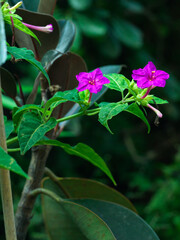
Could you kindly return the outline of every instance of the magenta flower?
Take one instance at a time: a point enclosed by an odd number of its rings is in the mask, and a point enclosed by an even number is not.
[[[133,70],[132,78],[136,81],[137,81],[137,86],[142,89],[151,87],[151,89],[156,86],[159,87],[164,87],[166,83],[166,81],[169,77],[169,74],[161,70],[156,70],[156,69],[155,65],[151,62],[147,62],[149,63],[142,69]]]
[[[104,78],[102,71],[98,68],[93,71],[88,73],[86,72],[80,72],[76,77],[79,82],[79,86],[78,84],[77,90],[80,92],[88,89],[90,92],[91,93],[99,93],[97,92],[101,91],[103,85],[106,84],[110,83],[109,78],[108,80],[105,76]]]
[[[51,24],[49,24],[43,27],[44,26],[37,26],[29,24],[23,22],[24,25],[29,28],[32,29],[43,32],[48,33],[54,32],[53,31],[53,25]]]

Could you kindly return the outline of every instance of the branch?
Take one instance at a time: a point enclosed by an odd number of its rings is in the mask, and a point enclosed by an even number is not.
[[[43,176],[47,158],[49,153],[51,149],[51,147],[47,146],[40,146],[32,148],[32,155],[28,172],[28,174],[31,179],[26,181],[18,206],[18,208],[15,216],[16,226],[17,236],[18,240],[24,240],[26,236],[28,227],[30,222],[30,220],[32,217],[32,212],[36,198],[36,196],[31,197],[30,193],[34,190],[40,187],[40,183],[42,179]]]

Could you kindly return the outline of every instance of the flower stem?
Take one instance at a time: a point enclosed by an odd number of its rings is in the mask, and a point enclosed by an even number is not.
[[[4,169],[0,169],[0,174],[1,194],[3,208],[4,220],[6,239],[9,240],[16,240],[16,231],[15,227],[14,214],[12,196],[11,183],[9,170]],[[0,145],[5,151],[7,150],[5,134],[4,117],[3,113],[2,100],[1,89],[0,91],[0,137]],[[0,77],[0,90],[1,88],[1,75]]]

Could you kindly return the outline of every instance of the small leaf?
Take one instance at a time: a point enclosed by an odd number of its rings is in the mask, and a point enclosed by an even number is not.
[[[35,144],[40,140],[42,139],[42,138],[45,134],[46,133],[55,127],[57,123],[56,124],[56,119],[52,118],[50,118],[48,122],[44,123],[42,121],[40,116],[33,112],[28,112],[24,114],[21,121],[18,132],[18,138],[20,146],[21,152],[23,155],[26,152]]]
[[[41,71],[44,75],[48,81],[49,85],[50,84],[50,80],[48,75],[44,68],[43,67],[40,62],[35,59],[34,54],[32,51],[25,48],[9,47],[7,47],[8,52],[15,57],[16,60],[21,59],[19,60],[23,59],[27,61],[33,65]]]
[[[1,38],[0,43],[0,67],[6,60],[7,56],[7,52],[6,39],[4,24],[4,21],[2,15],[1,8],[0,11],[0,40]]]
[[[55,94],[52,98],[47,101],[44,107],[44,111],[46,112],[49,108],[50,106],[52,111],[55,107],[64,102],[70,101],[75,102],[81,102],[77,89],[72,89],[74,90],[69,90],[62,92],[60,91]]]
[[[101,124],[107,128],[110,133],[112,133],[112,132],[109,127],[108,124],[108,120],[113,119],[111,118],[117,115],[121,112],[127,109],[128,108],[128,104],[127,103],[123,104],[115,103],[101,103],[100,105],[101,109],[99,113],[99,119],[98,119]]]
[[[148,134],[150,131],[150,127],[149,123],[141,109],[140,109],[136,103],[134,103],[130,105],[129,106],[125,111],[129,112],[129,113],[133,114],[138,117],[147,125],[148,129]]]
[[[128,88],[130,82],[124,75],[115,73],[111,73],[113,74],[104,74],[104,77],[108,78],[110,81],[110,83],[109,84],[105,84],[105,86],[109,87],[108,88],[122,92],[126,89]]]
[[[81,178],[58,178],[56,182],[55,182],[48,178],[44,178],[42,184],[43,188],[50,190],[58,195],[63,198],[79,199],[83,199],[87,198],[94,199],[103,200],[119,204],[128,208],[136,213],[137,213],[137,211],[131,202],[123,195],[119,192],[112,188],[100,182],[93,180]]]
[[[150,103],[152,103],[152,104],[168,104],[168,101],[167,100],[163,100],[164,99],[158,98],[159,97],[153,96],[153,100],[150,101]],[[153,101],[153,100],[155,100]],[[154,101],[155,101],[155,102]]]
[[[60,147],[65,150],[68,154],[78,156],[88,161],[94,165],[102,170],[112,181],[116,186],[116,183],[109,169],[104,161],[92,148],[87,145],[82,143],[78,143],[77,145],[73,146],[71,146],[68,144],[63,143],[56,140],[43,140],[36,143],[39,145],[49,145],[56,146]]]
[[[26,178],[30,178],[28,176],[21,168],[17,163],[14,158],[13,158],[9,155],[0,147],[0,168],[6,169],[14,172],[17,174],[18,174]]]
[[[17,107],[13,109],[13,121],[15,129],[16,131],[18,127],[22,117],[25,112],[35,110],[41,112],[43,112],[43,108],[40,107],[40,106],[33,104],[26,104],[28,105],[24,105],[21,107],[17,108]]]
[[[15,100],[11,100],[13,99],[7,96],[3,95],[2,96],[2,102],[4,107],[11,110],[15,107],[17,106],[14,101]]]

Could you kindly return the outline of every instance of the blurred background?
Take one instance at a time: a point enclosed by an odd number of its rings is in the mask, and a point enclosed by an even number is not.
[[[116,134],[112,135],[97,121],[97,117],[85,117],[71,122],[67,127],[67,136],[60,140],[73,145],[83,142],[91,146],[107,163],[118,185],[116,189],[130,199],[140,214],[156,232],[162,240],[174,239],[179,240],[180,232],[180,206],[179,202],[180,196],[180,128],[179,124],[180,116],[179,104],[180,100],[180,75],[179,71],[180,61],[180,50],[179,46],[180,38],[180,21],[179,14],[180,2],[176,0],[172,1],[168,0],[141,0],[137,1],[125,0],[104,1],[100,0],[59,0],[54,15],[58,19],[70,19],[75,23],[77,34],[71,51],[81,55],[86,61],[89,71],[102,65],[119,64],[125,65],[121,73],[131,80],[132,69],[143,68],[149,61],[153,61],[157,68],[168,72],[170,76],[164,89],[158,88],[153,90],[154,94],[169,101],[169,104],[159,106],[163,116],[158,127],[154,126],[155,115],[152,111],[148,111],[148,117],[151,127],[151,131],[148,135],[146,125],[138,119],[127,113],[122,113],[110,121],[110,128]],[[81,177],[95,179],[112,186],[112,184],[102,172],[80,158],[69,156],[59,148],[54,148],[49,157],[47,165],[60,177]],[[38,199],[27,239],[31,240],[46,239],[41,214],[40,199]],[[37,73],[29,64],[24,71],[21,65],[18,70],[23,76],[24,90],[28,93],[32,87],[32,79]],[[15,206],[17,204],[24,182],[22,178],[12,174]],[[102,97],[102,101],[116,101],[120,98],[117,93],[109,91]],[[15,156],[19,163],[26,170],[29,163],[30,151],[23,157]]]

